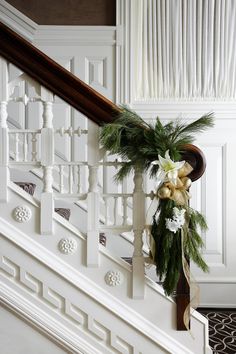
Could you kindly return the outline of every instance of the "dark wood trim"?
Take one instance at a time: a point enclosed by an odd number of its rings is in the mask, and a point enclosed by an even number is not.
[[[0,55],[18,67],[27,74],[79,111],[95,122],[100,125],[104,122],[112,122],[120,111],[120,109],[116,105],[93,89],[61,66],[23,38],[2,23],[0,23]]]
[[[179,280],[177,285],[176,294],[176,312],[177,326],[177,330],[181,331],[185,331],[189,329],[185,327],[184,320],[184,314],[186,309],[190,302],[190,288],[184,274],[183,269],[181,271]],[[188,315],[190,316],[190,308],[188,311]],[[189,326],[190,328],[190,323]]]
[[[176,293],[176,310],[177,330],[184,331],[188,330],[184,323],[184,314],[186,309],[190,302],[190,287],[182,268],[177,286]],[[190,144],[184,146],[184,150],[182,154],[182,159],[188,162],[193,167],[193,171],[187,176],[193,181],[196,181],[202,176],[205,171],[206,167],[206,162],[205,157],[203,153],[197,146]],[[189,308],[188,313],[190,317],[190,310]],[[190,328],[190,322],[189,325]]]
[[[187,144],[184,146],[184,150],[182,154],[182,159],[188,162],[193,167],[193,171],[187,176],[193,181],[197,180],[204,174],[206,167],[206,162],[205,157],[203,153],[197,146],[191,144]]]

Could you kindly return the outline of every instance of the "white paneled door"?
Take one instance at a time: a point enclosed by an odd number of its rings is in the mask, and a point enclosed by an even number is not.
[[[236,196],[235,180],[236,172],[236,119],[216,119],[215,128],[199,137],[198,141],[206,156],[207,162],[207,166],[205,174],[202,179],[193,186],[192,191],[193,196],[192,203],[206,215],[209,227],[209,229],[204,237],[205,243],[205,248],[204,252],[205,258],[210,268],[210,273],[204,274],[194,267],[192,267],[194,275],[201,288],[201,306],[231,307],[236,307],[236,231],[235,227],[236,223],[236,208],[235,204]]]

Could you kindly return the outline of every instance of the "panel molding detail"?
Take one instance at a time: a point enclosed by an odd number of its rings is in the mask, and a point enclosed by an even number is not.
[[[131,329],[139,332],[141,336],[140,341],[144,342],[149,341],[166,350],[177,354],[190,353],[191,351],[172,336],[164,331],[137,312],[123,301],[117,299],[81,273],[74,270],[64,262],[63,267],[60,259],[47,250],[34,242],[26,235],[1,219],[0,228],[0,232],[4,235],[2,240],[7,247],[7,253],[1,265],[3,272],[1,272],[6,280],[3,284],[12,284],[18,293],[26,292],[27,296],[31,298],[30,302],[40,301],[40,303],[44,304],[54,312],[56,317],[59,313],[64,318],[70,320],[71,325],[76,324],[87,327],[87,302],[82,305],[81,298],[78,306],[75,294],[70,298],[67,286],[75,289],[84,294],[89,294],[89,298],[95,304],[101,304],[102,309],[107,309],[111,315],[120,320]],[[193,315],[194,324],[197,320],[197,329],[200,324],[205,333],[207,333],[207,322],[196,311]],[[156,296],[160,298],[164,297],[158,288],[152,282],[147,280],[147,288],[151,288],[156,290]],[[32,266],[30,270],[25,271],[25,265],[30,261],[24,260],[21,256],[21,252],[30,257]],[[121,336],[121,327],[119,333],[118,343],[127,343],[127,338],[125,330]],[[11,251],[11,255],[15,254],[14,261],[12,256],[8,256],[9,250],[7,244],[15,249]],[[107,325],[100,320],[101,326],[109,329]],[[109,252],[105,251],[106,257],[110,258]],[[61,279],[59,284],[56,287],[57,279]],[[48,284],[43,279],[50,279]],[[171,302],[166,297],[163,301]],[[91,336],[97,339],[97,334]],[[63,286],[61,281],[66,282]],[[48,272],[53,273],[53,277]],[[124,272],[126,267],[124,263]],[[97,318],[93,316],[96,322]],[[95,353],[91,351],[87,353]]]
[[[91,314],[87,313],[76,305],[68,298],[54,290],[52,287],[45,283],[43,279],[39,279],[34,275],[27,271],[19,265],[14,262],[6,256],[0,255],[0,265],[2,270],[6,276],[10,277],[11,281],[15,282],[18,286],[22,286],[38,297],[41,301],[46,301],[53,311],[60,311],[61,316],[67,316],[67,318],[79,324],[83,331],[88,332],[103,341],[104,345],[116,349],[119,341],[114,333],[95,318]],[[129,354],[136,351],[134,347],[121,338],[123,350],[122,353],[126,353]],[[113,338],[113,341],[109,342],[109,338]],[[5,265],[2,268],[1,264]],[[115,347],[112,346],[114,342]]]
[[[86,82],[90,85],[99,85],[102,87],[107,88],[107,58],[95,57],[86,57],[85,60],[85,74]]]

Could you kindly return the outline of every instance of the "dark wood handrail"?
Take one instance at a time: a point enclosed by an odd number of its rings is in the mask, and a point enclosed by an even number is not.
[[[120,111],[119,107],[93,89],[71,73],[65,69],[26,40],[2,23],[0,21],[0,55],[15,65],[34,79],[79,111],[95,122],[100,125],[105,122],[112,122]]]

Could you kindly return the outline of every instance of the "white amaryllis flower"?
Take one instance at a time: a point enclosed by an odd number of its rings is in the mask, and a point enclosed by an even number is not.
[[[172,232],[176,233],[178,229],[179,229],[184,225],[185,221],[185,209],[180,209],[176,207],[174,207],[173,210],[173,219],[166,218],[165,220],[166,222],[166,228]]]
[[[158,155],[158,160],[153,161],[152,164],[155,165],[159,165],[159,167],[157,175],[157,179],[161,181],[162,183],[165,182],[169,181],[173,184],[176,185],[178,174],[178,170],[184,166],[185,162],[185,161],[174,162],[170,157],[168,149],[165,153],[165,158],[161,157],[163,156]]]

